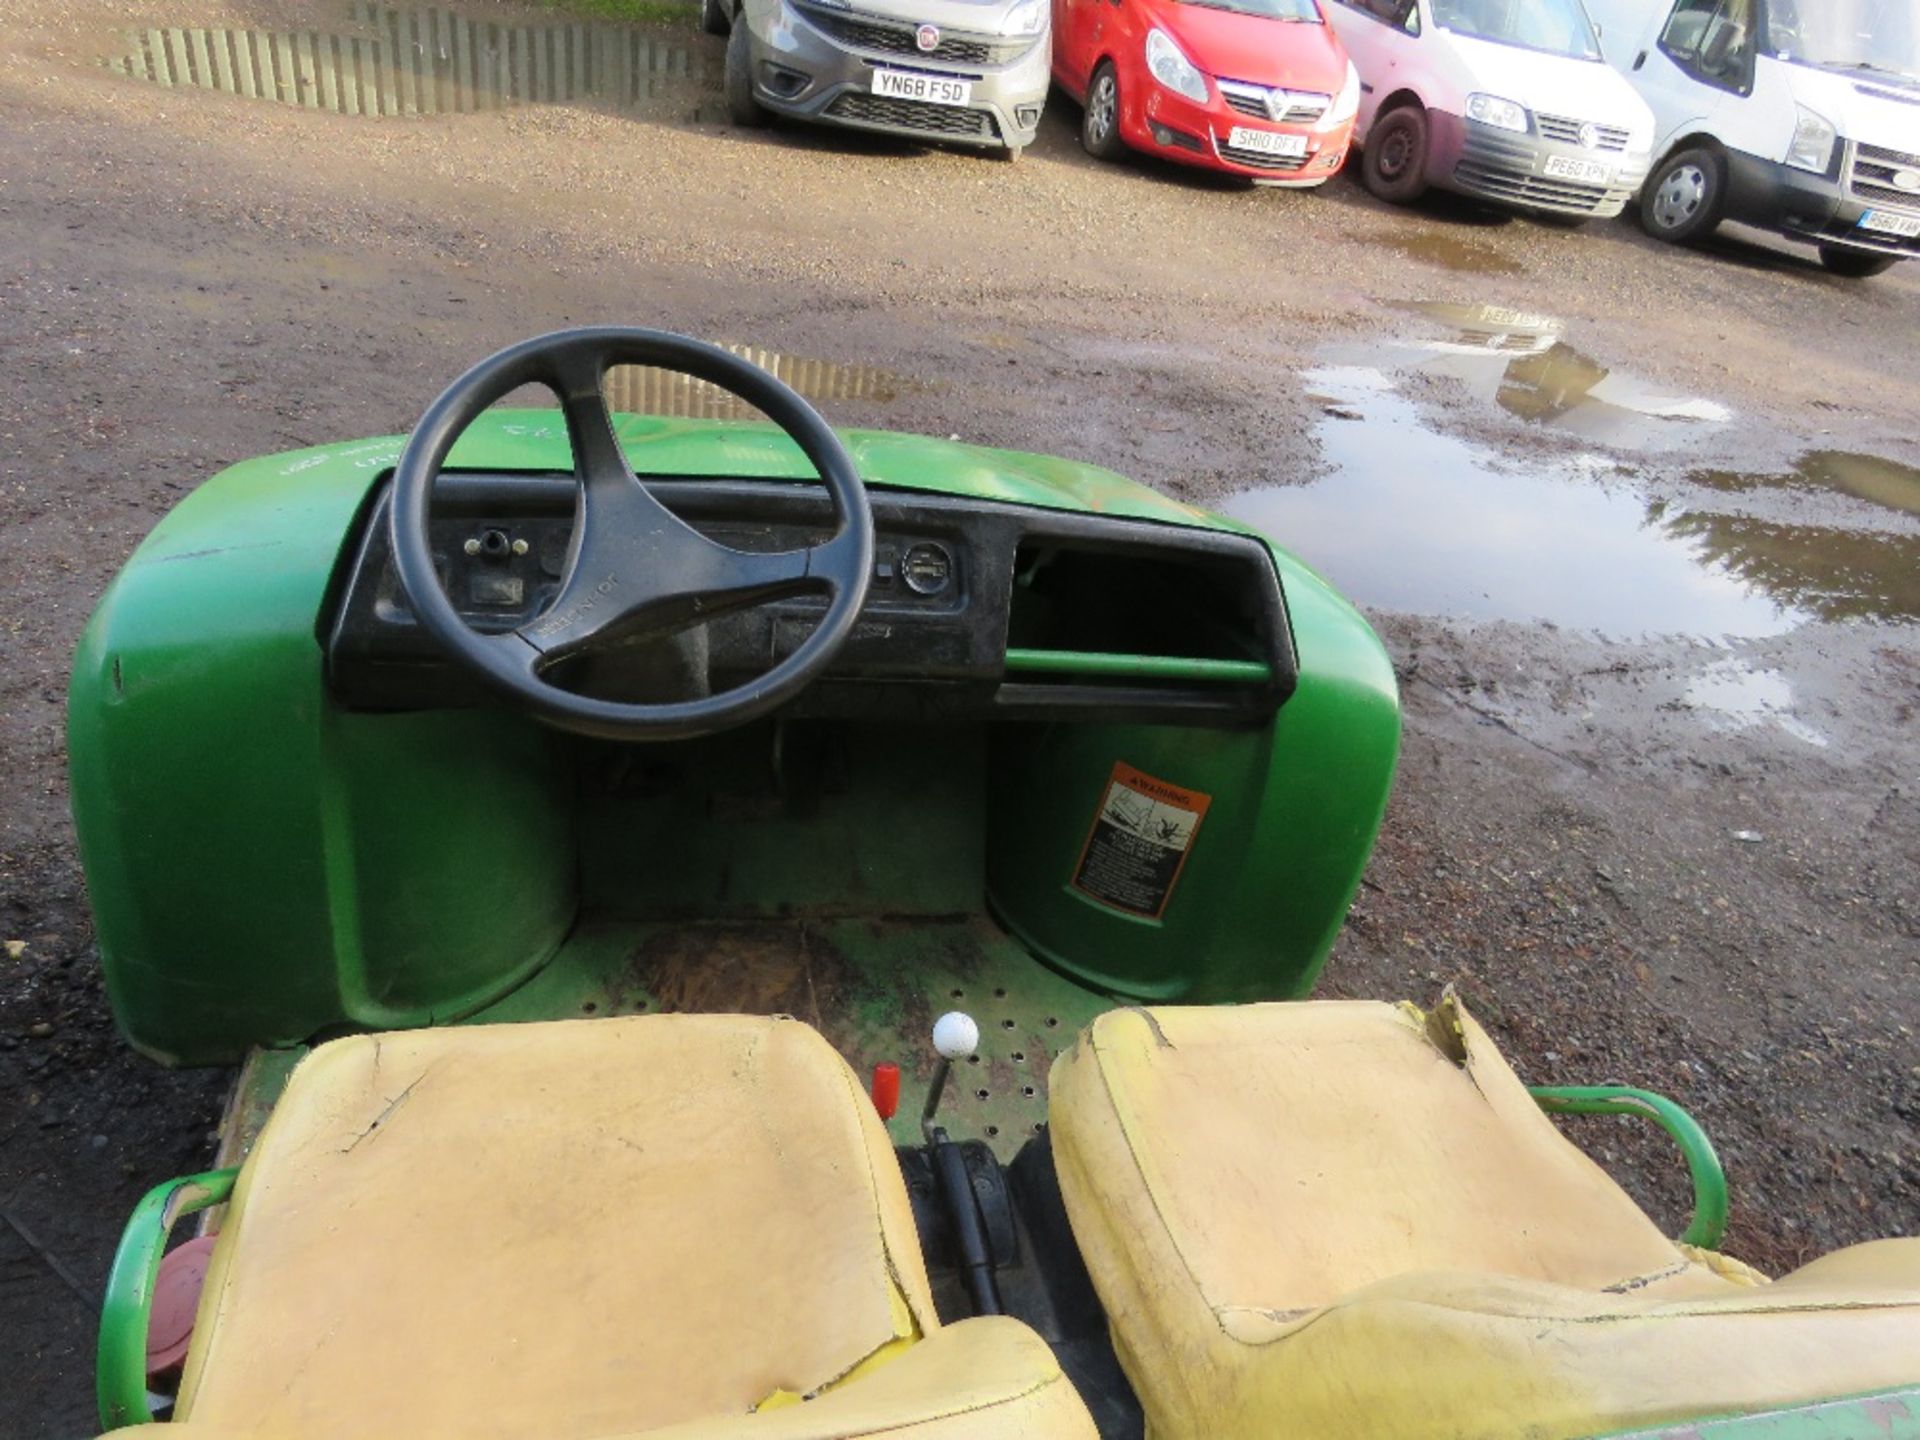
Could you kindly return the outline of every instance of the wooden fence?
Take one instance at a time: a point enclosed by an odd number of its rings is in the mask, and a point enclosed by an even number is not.
[[[703,58],[688,44],[665,40],[626,26],[593,23],[505,24],[472,20],[437,8],[400,9],[354,0],[351,33],[155,27],[131,33],[128,53],[107,60],[108,69],[159,85],[207,89],[353,116],[374,117],[476,112],[532,103],[597,103],[630,109],[644,103],[669,84],[704,75]]]

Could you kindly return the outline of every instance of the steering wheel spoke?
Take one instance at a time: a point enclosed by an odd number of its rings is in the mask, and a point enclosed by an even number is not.
[[[824,670],[851,631],[871,579],[875,532],[871,505],[849,454],[815,411],[778,379],[728,352],[673,334],[631,329],[589,329],[543,336],[501,352],[468,372],[435,402],[417,426],[396,470],[389,521],[396,568],[415,614],[449,654],[550,724],[614,739],[666,739],[710,732],[767,713]],[[492,403],[528,381],[548,384],[559,398],[573,450],[578,493],[575,533],[558,594],[543,613],[514,632],[485,636],[468,627],[438,584],[427,536],[432,485],[459,435]],[[840,528],[820,545],[784,552],[743,551],[714,540],[676,516],[637,478],[626,460],[605,398],[603,375],[620,362],[669,367],[727,389],[756,406],[784,429],[816,466],[833,499]],[[543,672],[616,629],[622,639],[669,634],[718,616],[808,591],[827,591],[827,611],[802,645],[757,680],[721,694],[658,704],[612,702],[561,688]]]

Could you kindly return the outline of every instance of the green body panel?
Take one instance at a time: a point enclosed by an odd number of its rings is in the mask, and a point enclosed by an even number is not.
[[[347,534],[401,445],[391,437],[252,460],[216,476],[180,503],[138,549],[103,598],[75,657],[69,717],[73,807],[110,992],[119,1022],[137,1047],[169,1063],[233,1062],[251,1045],[290,1045],[339,1028],[390,1028],[461,1019],[501,1000],[547,964],[578,925],[604,915],[979,913],[989,888],[996,915],[1065,973],[1125,996],[1251,999],[1304,993],[1331,943],[1379,824],[1398,746],[1397,694],[1389,661],[1364,620],[1288,554],[1272,549],[1290,609],[1301,679],[1271,727],[1250,730],[1013,723],[950,736],[922,726],[863,738],[830,804],[732,794],[732,776],[767,772],[768,728],[666,750],[709,777],[662,789],[605,775],[648,770],[662,747],[600,747],[502,711],[348,714],[328,699],[318,627]],[[844,436],[869,484],[1174,525],[1244,530],[1105,471],[1073,462],[876,432]],[[1207,828],[1159,930],[1063,892],[1105,774],[1120,761],[1216,795]],[[616,427],[642,474],[810,479],[799,450],[766,425],[621,415]],[[454,466],[507,470],[567,469],[565,433],[551,411],[500,411],[482,418],[455,449]]]
[[[1547,1112],[1574,1114],[1624,1114],[1653,1119],[1680,1145],[1687,1162],[1694,1190],[1694,1214],[1681,1239],[1682,1243],[1717,1251],[1726,1230],[1729,1208],[1728,1184],[1719,1158],[1704,1128],[1677,1102],[1651,1091],[1615,1086],[1577,1087],[1528,1087],[1536,1102]]]
[[[1771,1411],[1701,1420],[1614,1434],[1607,1440],[1869,1440],[1920,1440],[1920,1385],[1859,1396],[1829,1399]]]
[[[147,1405],[146,1366],[149,1322],[159,1268],[171,1229],[183,1217],[224,1202],[232,1191],[239,1170],[231,1168],[170,1180],[150,1190],[137,1205],[123,1233],[111,1267],[102,1309],[96,1364],[97,1403],[103,1431],[152,1421]]]
[[[1004,658],[1007,671],[1137,678],[1168,678],[1261,684],[1272,677],[1271,666],[1261,661],[1037,649],[1009,647]]]
[[[989,798],[988,894],[996,914],[1040,955],[1091,985],[1133,999],[1203,1003],[1301,997],[1310,990],[1356,890],[1384,811],[1400,732],[1392,670],[1378,643],[1357,644],[1358,615],[1324,583],[1277,551],[1300,659],[1297,689],[1265,728],[1241,731],[1110,725],[1011,727],[994,734],[997,768]],[[1211,800],[1161,917],[1141,918],[1102,906],[1069,884],[1116,761]]]

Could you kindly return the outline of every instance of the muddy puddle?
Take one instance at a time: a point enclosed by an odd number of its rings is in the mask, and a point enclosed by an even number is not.
[[[465,113],[539,104],[589,105],[635,111],[679,107],[697,119],[710,66],[693,43],[610,22],[495,24],[432,8],[391,7],[357,0],[339,9],[331,27],[299,30],[156,27],[128,32],[126,50],[102,60],[108,70],[163,87],[206,90],[365,118]]]
[[[1346,348],[1339,359],[1447,377],[1472,397],[1531,424],[1547,426],[1601,444],[1625,449],[1661,450],[1689,443],[1734,418],[1729,408],[1701,397],[1675,393],[1595,360],[1563,339],[1563,322],[1552,316],[1501,306],[1412,301],[1395,307],[1428,323],[1434,334],[1399,337],[1382,345]]]
[[[1920,615],[1920,539],[1769,520],[1650,498],[1610,459],[1596,455],[1508,460],[1490,446],[1437,430],[1381,368],[1339,364],[1305,372],[1305,383],[1323,412],[1315,431],[1329,474],[1312,484],[1245,491],[1226,502],[1227,512],[1272,534],[1359,603],[1386,610],[1478,620],[1544,622],[1618,639],[1687,635],[1714,641],[1778,635],[1814,619],[1900,620]]]
[[[1510,257],[1455,234],[1440,230],[1421,230],[1410,233],[1363,237],[1365,243],[1455,272],[1485,275],[1521,274],[1525,267]]]
[[[1688,681],[1679,705],[1704,715],[1717,729],[1744,730],[1767,726],[1776,727],[1807,744],[1824,749],[1830,745],[1830,737],[1795,714],[1796,696],[1792,684],[1783,673],[1733,657],[1713,662],[1695,673]]]

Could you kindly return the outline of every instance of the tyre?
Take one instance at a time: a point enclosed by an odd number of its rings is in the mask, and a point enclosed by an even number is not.
[[[734,125],[752,128],[763,127],[769,123],[769,113],[754,96],[751,80],[751,55],[748,28],[743,13],[732,27],[726,49],[723,84],[728,114]]]
[[[1125,147],[1120,135],[1120,93],[1116,70],[1111,62],[1103,61],[1095,71],[1087,93],[1081,130],[1083,148],[1096,158],[1109,161],[1120,160]]]
[[[732,16],[725,0],[701,0],[701,28],[707,35],[726,36],[732,28]]]
[[[1692,148],[1673,154],[1650,174],[1642,190],[1639,210],[1643,229],[1654,238],[1677,245],[1706,237],[1719,223],[1725,200],[1726,171],[1718,154],[1706,148]]]
[[[1820,263],[1832,274],[1848,278],[1868,278],[1883,273],[1897,263],[1899,257],[1868,252],[1841,246],[1821,245],[1819,249]]]
[[[1397,204],[1406,204],[1420,197],[1428,188],[1426,171],[1429,145],[1429,129],[1426,114],[1418,105],[1408,104],[1377,119],[1367,137],[1363,151],[1362,178],[1369,191],[1377,197]]]

